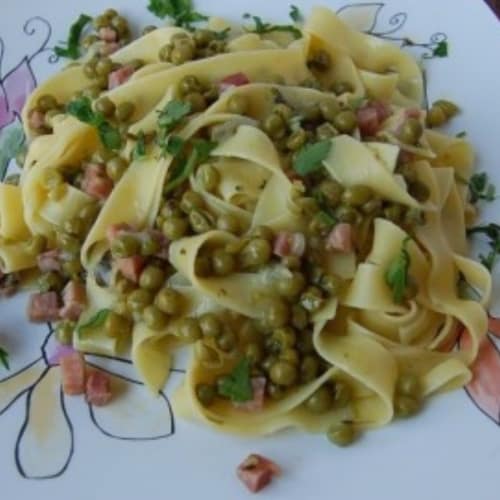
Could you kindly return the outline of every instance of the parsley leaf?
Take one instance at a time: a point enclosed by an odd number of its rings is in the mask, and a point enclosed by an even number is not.
[[[302,21],[303,20],[303,16],[301,12],[297,6],[293,5],[291,5],[289,15],[292,20],[297,23]]]
[[[253,390],[250,377],[250,363],[248,359],[242,358],[230,374],[223,378],[221,383],[218,388],[218,393],[229,398],[234,402],[245,402],[253,399]]]
[[[104,146],[109,149],[119,149],[122,144],[122,139],[118,130],[113,127],[110,123],[106,121],[104,117],[101,113],[93,111],[90,99],[86,97],[79,98],[69,102],[66,109],[68,113],[84,123],[88,124],[96,128],[101,141]]]
[[[467,136],[467,132],[465,131],[460,131],[462,132],[459,132],[454,136],[458,138],[463,138]]]
[[[85,27],[92,19],[91,17],[85,14],[80,14],[79,19],[71,25],[67,41],[65,47],[55,46],[54,51],[58,57],[64,57],[72,59],[76,59],[80,57],[80,53],[79,42],[81,34]]]
[[[440,41],[437,45],[433,50],[433,56],[438,57],[447,57],[449,52],[448,49],[448,43],[445,41]]]
[[[158,17],[162,19],[169,16],[173,21],[174,25],[184,27],[190,29],[192,23],[203,21],[207,21],[208,17],[200,13],[193,10],[192,0],[149,0],[148,10]]]
[[[168,133],[179,124],[184,117],[190,114],[191,110],[191,104],[175,99],[166,104],[163,110],[159,112],[158,120],[158,124],[160,128],[162,128],[164,133]]]
[[[100,310],[85,323],[79,326],[77,330],[78,335],[82,334],[84,330],[96,328],[102,326],[105,322],[108,316],[112,312],[109,308]]]
[[[165,150],[171,155],[175,157],[177,157],[182,151],[184,147],[185,143],[184,139],[178,136],[173,135],[168,138],[168,139],[166,143]]]
[[[9,370],[10,368],[8,358],[9,357],[8,353],[4,349],[0,347],[0,362],[4,367],[5,369]]]
[[[489,182],[488,174],[485,172],[475,174],[471,177],[469,182],[470,202],[475,203],[480,200],[482,200],[490,202],[496,200],[496,189],[494,185]]]
[[[138,133],[137,140],[133,153],[133,160],[137,160],[145,156],[146,152],[145,137],[144,133],[142,130]]]
[[[467,230],[467,235],[482,234],[486,235],[489,239],[490,252],[486,255],[480,255],[479,257],[482,264],[491,272],[496,264],[497,259],[500,254],[500,225],[492,223],[487,225],[474,227]]]
[[[278,31],[285,32],[289,32],[293,35],[295,39],[300,39],[302,36],[302,31],[295,26],[291,25],[277,25],[265,22],[259,16],[255,16],[247,13],[242,16],[246,19],[251,19],[254,21],[255,25],[253,29],[247,28],[246,31],[255,33],[260,34],[265,34]]]
[[[316,171],[322,168],[322,163],[328,156],[332,147],[332,143],[329,139],[310,144],[305,145],[298,153],[294,159],[293,164],[293,168],[299,175],[304,176]]]
[[[389,266],[386,272],[385,277],[386,284],[390,287],[393,293],[393,299],[396,304],[401,304],[403,301],[405,291],[409,283],[408,273],[410,265],[410,255],[407,249],[408,242],[411,240],[407,237],[402,244],[401,250],[398,256]]]

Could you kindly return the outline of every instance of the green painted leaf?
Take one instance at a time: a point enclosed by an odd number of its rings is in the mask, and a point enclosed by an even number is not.
[[[449,52],[448,48],[448,44],[446,41],[442,41],[437,44],[437,45],[433,50],[433,55],[437,57],[447,57]]]
[[[3,365],[5,369],[9,370],[10,369],[9,360],[8,361],[9,356],[7,352],[2,348],[0,346],[0,364],[2,364]]]

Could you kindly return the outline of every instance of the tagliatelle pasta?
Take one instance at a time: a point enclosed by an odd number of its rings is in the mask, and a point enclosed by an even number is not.
[[[429,396],[465,385],[487,327],[486,307],[491,295],[491,277],[487,269],[467,256],[466,219],[471,206],[466,185],[473,172],[474,155],[467,141],[439,133],[422,105],[424,92],[421,68],[411,56],[385,41],[353,30],[327,8],[315,8],[303,26],[283,33],[254,34],[214,18],[206,28],[192,31],[171,27],[157,29],[120,48],[123,33],[108,27],[105,15],[86,56],[37,87],[23,110],[24,129],[32,139],[19,185],[0,184],[0,269],[3,277],[39,268],[39,291],[33,295],[28,314],[33,321],[55,321],[58,340],[86,353],[129,353],[138,373],[153,394],[161,390],[168,378],[173,354],[188,344],[191,349],[190,365],[173,401],[179,414],[226,432],[249,435],[267,434],[291,426],[313,432],[327,432],[331,440],[342,445],[352,442],[359,431],[388,424],[394,418],[415,414]],[[470,335],[467,349],[453,349],[460,324]],[[459,283],[466,283],[476,291],[476,299],[461,295]]]

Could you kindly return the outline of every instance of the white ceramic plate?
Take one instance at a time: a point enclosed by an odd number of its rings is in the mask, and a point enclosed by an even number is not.
[[[259,452],[276,460],[284,468],[284,475],[261,494],[262,498],[295,500],[312,499],[411,499],[498,500],[497,476],[500,465],[500,352],[491,333],[483,350],[483,374],[490,384],[472,396],[463,390],[432,400],[418,418],[397,422],[379,431],[367,433],[357,445],[344,450],[331,446],[324,437],[288,432],[264,439],[245,440],[218,434],[176,418],[167,399],[182,377],[182,362],[178,364],[161,398],[153,399],[142,388],[127,360],[91,358],[128,386],[127,397],[103,409],[91,409],[82,398],[61,397],[58,368],[51,365],[54,343],[48,326],[29,325],[25,318],[26,295],[0,302],[0,343],[10,351],[11,371],[0,370],[0,497],[8,499],[133,499],[137,498],[210,499],[242,499],[251,497],[235,477],[235,466],[250,452]],[[423,44],[414,51],[418,58],[432,53],[440,41],[448,40],[449,57],[426,59],[429,100],[446,96],[462,105],[464,112],[453,123],[451,132],[465,130],[478,152],[478,169],[488,171],[494,182],[500,187],[498,119],[500,110],[498,54],[500,50],[499,23],[481,0],[445,0],[420,2],[405,0],[361,4],[332,0],[326,3],[363,30],[394,39],[396,44],[406,37]],[[113,4],[138,26],[159,22],[146,10],[147,0],[91,0],[81,3],[59,0],[2,0],[0,25],[0,161],[17,114],[32,86],[60,68],[50,48],[66,38],[68,27],[82,10],[95,15]],[[239,1],[207,0],[198,2],[199,10],[238,19],[248,10],[269,20],[286,20],[289,6],[287,1],[254,0],[251,5]],[[500,202],[484,208],[484,220],[499,222]],[[305,12],[314,4],[314,0],[294,0]],[[499,298],[497,278],[495,298]]]

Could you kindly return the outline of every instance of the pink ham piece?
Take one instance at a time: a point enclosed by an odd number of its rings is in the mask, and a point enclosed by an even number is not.
[[[85,393],[85,361],[83,355],[78,352],[74,351],[60,357],[59,361],[61,370],[62,386],[64,394],[69,395],[79,395]]]
[[[226,77],[220,81],[218,86],[219,88],[219,93],[223,94],[222,93],[234,87],[237,87],[249,84],[250,82],[249,78],[244,73],[240,72],[238,73],[232,74]]]
[[[38,293],[32,294],[29,301],[27,314],[31,322],[47,322],[59,320],[59,298],[56,292],[52,292]]]
[[[37,130],[41,128],[45,125],[45,117],[44,113],[40,111],[35,109],[29,113],[28,122],[30,128],[34,130]]]
[[[70,281],[63,290],[63,307],[61,308],[59,313],[61,318],[76,321],[78,320],[82,312],[85,310],[87,301],[85,286],[81,283],[76,281]]]
[[[233,403],[234,406],[239,409],[250,412],[255,412],[260,411],[263,409],[265,397],[266,378],[262,377],[253,377],[251,381],[253,392],[253,399],[249,401],[242,403]]]
[[[107,177],[105,173],[105,167],[100,164],[88,164],[85,170],[84,177],[82,183],[82,190],[91,196],[100,200],[105,200],[111,192],[113,188],[113,181]]]
[[[350,253],[353,249],[353,230],[351,225],[347,223],[339,223],[333,228],[327,238],[326,243],[326,250],[335,250],[344,253]]]
[[[126,65],[110,73],[108,77],[108,87],[110,90],[115,88],[121,85],[127,81],[131,77],[135,70],[133,66],[129,65]]]
[[[111,400],[112,396],[110,378],[107,374],[101,371],[95,370],[88,375],[85,387],[85,394],[87,402],[95,406],[104,406]]]
[[[137,255],[130,257],[117,259],[116,261],[118,269],[126,278],[135,283],[139,282],[140,275],[145,265],[144,258]]]
[[[246,486],[251,492],[256,493],[266,487],[272,480],[274,476],[278,476],[282,473],[280,467],[272,461],[258,454],[251,454],[237,467],[237,476]]]
[[[113,29],[109,27],[102,27],[101,29],[100,27],[98,34],[100,39],[106,42],[116,42],[117,38],[117,32]]]
[[[491,334],[498,338],[500,338],[500,318],[491,316],[489,318],[489,330]]]
[[[292,255],[300,258],[304,255],[306,248],[306,239],[304,234],[298,232],[294,233],[285,231],[280,231],[275,238],[273,248],[274,254],[280,257],[284,257]]]
[[[389,108],[385,104],[378,102],[372,102],[360,108],[357,112],[358,125],[361,133],[364,136],[374,136],[379,130],[382,123],[390,114]]]
[[[54,249],[45,252],[37,256],[37,264],[40,271],[45,272],[52,272],[50,271],[60,272],[62,269],[61,256],[59,249]]]

